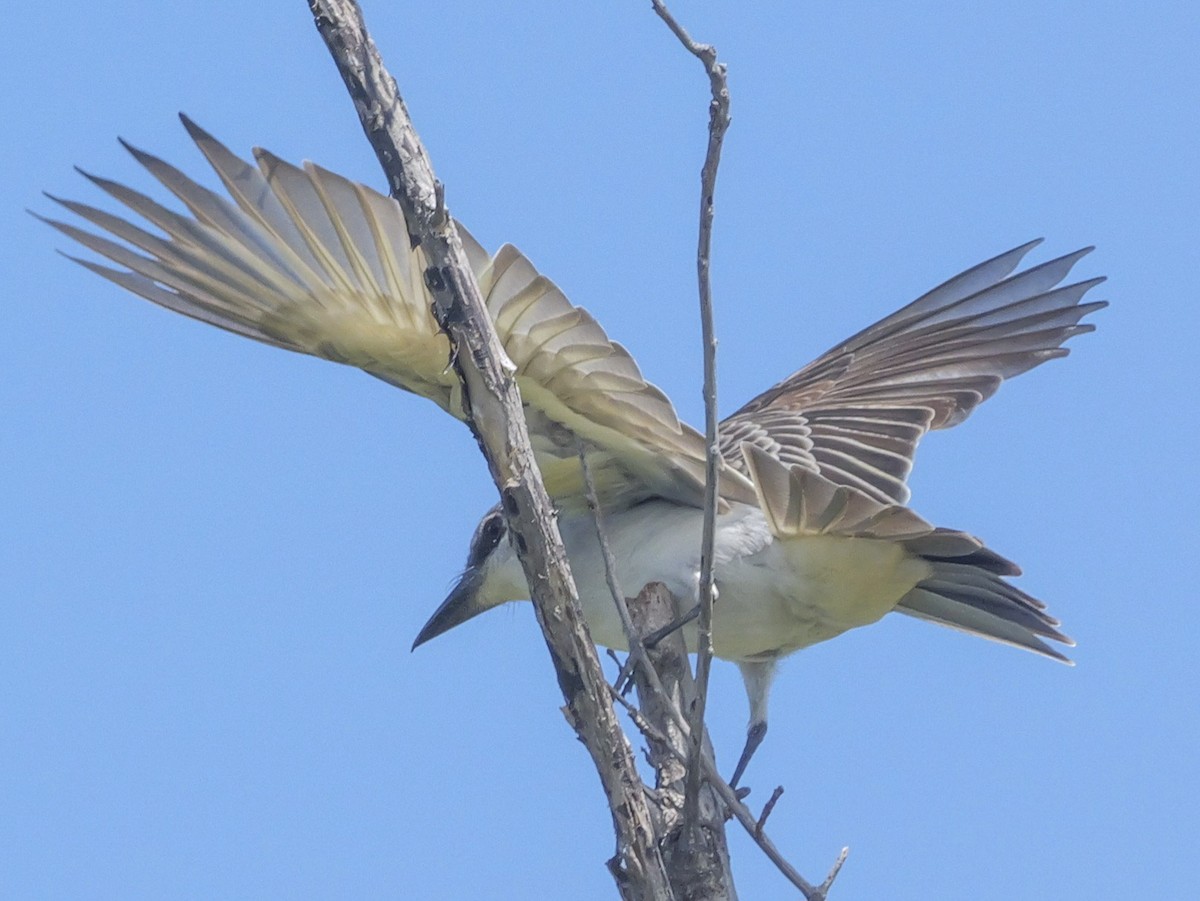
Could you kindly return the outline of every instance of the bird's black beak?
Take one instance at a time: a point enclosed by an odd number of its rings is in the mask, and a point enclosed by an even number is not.
[[[422,628],[412,645],[413,651],[421,645],[491,608],[480,602],[479,593],[483,580],[481,572],[477,570],[468,570],[463,575],[447,597]]]

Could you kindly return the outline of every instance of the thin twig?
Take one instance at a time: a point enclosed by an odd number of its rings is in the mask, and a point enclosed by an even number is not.
[[[635,665],[634,656],[628,655],[623,662],[612,648],[607,648],[606,655],[618,666],[618,673],[612,684],[617,690],[623,694],[627,693],[628,689],[631,685],[631,678]]]
[[[756,817],[737,795],[734,789],[714,770],[704,773],[727,807],[767,857],[785,877],[803,893],[807,901],[823,901],[827,892],[809,883],[791,864],[782,854],[767,835],[765,830],[758,832]],[[710,762],[705,761],[706,770],[711,766]]]
[[[628,655],[625,662],[619,671],[616,678],[612,683],[617,690],[623,694],[628,694],[633,685],[633,675],[636,668],[636,662],[632,655]]]
[[[654,10],[688,51],[699,59],[709,77],[711,94],[708,149],[701,175],[701,203],[697,261],[704,357],[706,430],[706,487],[702,546],[696,679],[697,698],[690,721],[699,727],[703,724],[712,651],[711,630],[713,595],[713,556],[719,468],[720,464],[715,369],[716,342],[713,325],[710,277],[710,253],[716,179],[724,135],[730,122],[726,66],[718,61],[714,46],[696,43],[660,0],[651,0]],[[824,901],[849,852],[844,847],[822,886],[813,886],[783,857],[762,828],[773,804],[769,802],[760,824],[726,780],[717,773],[714,762],[701,754],[703,728],[693,728],[690,733],[687,791],[685,797],[685,822],[695,823],[701,764],[706,778],[722,798],[725,804],[776,867],[811,901]]]
[[[755,834],[760,836],[765,826],[767,821],[777,802],[784,792],[783,786],[777,786],[764,806],[756,824]]]
[[[618,691],[623,680],[628,678],[634,667],[640,667],[646,676],[652,690],[662,697],[672,707],[676,706],[670,700],[655,669],[649,659],[644,646],[633,623],[626,598],[621,588],[616,572],[616,564],[607,536],[604,520],[587,456],[586,448],[582,444],[579,449],[579,457],[588,506],[592,514],[604,565],[606,581],[616,608],[629,649],[629,655],[617,680]]]
[[[622,707],[635,725],[647,739],[661,743],[670,748],[667,738],[655,727],[649,721],[636,705],[631,702],[610,685],[610,695],[616,703]],[[671,753],[681,762],[685,762],[685,756],[672,749]]]
[[[711,95],[708,144],[701,176],[701,196],[697,267],[704,360],[704,392],[706,431],[706,484],[702,538],[696,676],[696,699],[690,718],[693,725],[685,791],[684,822],[690,826],[698,826],[702,735],[712,654],[712,623],[714,592],[713,557],[720,457],[718,439],[716,366],[716,343],[713,321],[710,275],[710,255],[716,181],[723,139],[730,122],[726,66],[717,60],[717,53],[713,45],[697,43],[674,18],[661,0],[652,0],[653,8],[687,50],[699,59],[709,77]]]
[[[821,899],[825,898],[834,881],[838,875],[849,854],[849,848],[844,846],[838,857],[832,866],[825,880],[819,888]]]

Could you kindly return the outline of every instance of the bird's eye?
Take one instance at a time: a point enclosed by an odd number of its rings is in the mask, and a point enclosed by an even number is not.
[[[495,548],[498,544],[505,530],[505,524],[503,518],[500,514],[492,514],[485,523],[483,542],[489,550]]]
[[[476,566],[482,563],[498,545],[505,532],[505,525],[503,517],[499,512],[492,512],[480,524],[472,541],[468,561],[468,567]]]

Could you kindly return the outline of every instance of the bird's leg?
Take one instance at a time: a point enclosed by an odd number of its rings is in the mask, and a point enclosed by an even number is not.
[[[748,729],[746,742],[729,784],[736,789],[741,778],[753,755],[761,743],[767,732],[767,721],[752,722]]]
[[[736,788],[748,764],[767,733],[767,714],[769,690],[776,669],[777,661],[774,657],[767,655],[763,659],[738,661],[738,666],[743,678],[750,707],[750,717],[746,742],[730,783],[731,787]]]

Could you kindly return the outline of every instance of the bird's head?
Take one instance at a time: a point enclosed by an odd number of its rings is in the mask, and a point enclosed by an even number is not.
[[[472,537],[464,570],[447,597],[426,623],[414,641],[413,649],[488,610],[507,602],[528,597],[528,590],[518,558],[509,540],[508,529],[503,515],[498,504],[489,510],[479,522]]]

